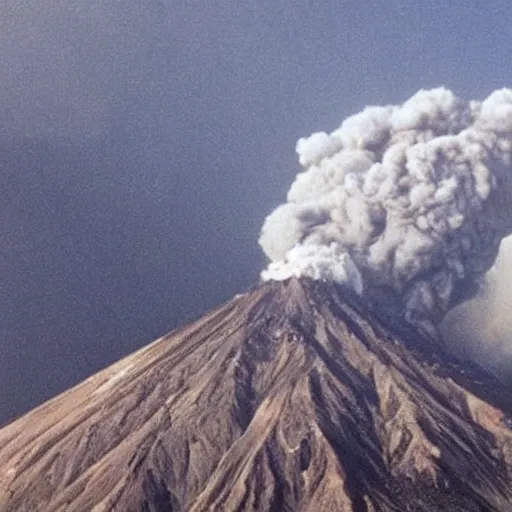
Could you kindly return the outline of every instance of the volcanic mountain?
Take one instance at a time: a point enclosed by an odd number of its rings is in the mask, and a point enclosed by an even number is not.
[[[477,366],[454,359],[437,343],[402,320],[391,295],[364,300],[343,287],[324,282],[293,278],[284,282],[270,281],[240,295],[191,324],[164,337],[106,369],[0,430],[0,510],[4,512],[41,511],[367,511],[512,511],[512,399],[510,392]]]

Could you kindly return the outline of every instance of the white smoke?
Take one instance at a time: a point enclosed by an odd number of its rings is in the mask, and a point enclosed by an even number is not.
[[[333,243],[327,246],[297,245],[288,251],[286,260],[271,262],[266,270],[262,271],[262,279],[279,281],[288,279],[293,276],[298,277],[306,274],[314,279],[325,279],[340,282],[348,282],[358,294],[362,294],[363,290],[362,278],[356,266],[347,252],[343,251],[337,244]]]
[[[512,170],[512,89],[495,90],[484,102],[463,102],[445,87],[431,90],[421,90],[400,106],[369,107],[344,121],[340,128],[329,134],[322,132],[299,140],[296,148],[303,171],[298,174],[287,195],[287,201],[265,219],[259,242],[272,263],[262,274],[262,279],[284,279],[295,274],[350,283],[359,291],[376,286],[389,286],[402,295],[407,318],[427,319],[436,323],[475,284],[494,262],[501,239],[512,231]]]

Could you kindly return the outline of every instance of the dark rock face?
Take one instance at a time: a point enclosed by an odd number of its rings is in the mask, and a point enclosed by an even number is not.
[[[231,301],[192,324],[161,339],[99,373],[0,430],[0,511],[294,511],[512,511],[512,406],[506,389],[478,368],[463,365],[444,353],[443,349],[394,318],[385,319],[391,305],[373,305],[374,314],[348,293],[328,284],[293,279],[286,283],[267,283]]]

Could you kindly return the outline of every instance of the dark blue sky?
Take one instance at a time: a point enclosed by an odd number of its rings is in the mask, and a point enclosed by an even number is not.
[[[402,102],[419,88],[446,85],[465,98],[482,98],[496,88],[512,85],[512,3],[505,1],[372,0],[287,2],[277,0],[212,2],[153,0],[4,1],[0,7],[0,253],[0,425],[133,350],[257,282],[264,260],[256,241],[264,217],[282,200],[298,168],[294,151],[296,139],[317,130],[334,130],[344,117],[371,103]]]

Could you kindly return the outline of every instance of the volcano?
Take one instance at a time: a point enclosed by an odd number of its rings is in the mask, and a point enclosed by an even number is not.
[[[438,343],[403,321],[390,293],[364,301],[352,291],[331,283],[294,278],[283,282],[270,281],[240,295],[186,327],[176,330],[97,374],[0,430],[0,511],[6,511],[364,511],[512,511],[512,401],[509,390],[476,365],[455,359]]]

